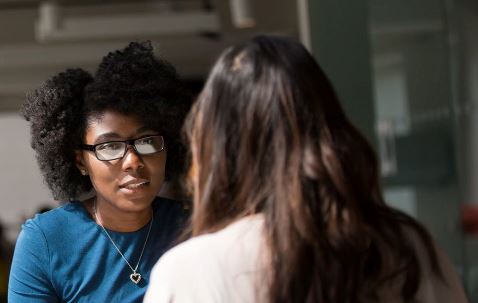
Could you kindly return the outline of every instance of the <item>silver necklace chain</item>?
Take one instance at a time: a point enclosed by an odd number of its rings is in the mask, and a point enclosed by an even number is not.
[[[145,242],[144,242],[140,256],[136,265],[134,269],[129,262],[114,241],[103,225],[101,220],[99,216],[98,216],[96,200],[95,198],[93,209],[94,215],[99,225],[107,236],[117,251],[129,267],[133,273],[130,275],[130,279],[136,284],[141,280],[141,276],[137,271],[138,268],[146,246],[148,241],[151,229],[153,224],[154,218],[154,213],[152,210],[151,216],[151,220],[150,222],[148,231]]]

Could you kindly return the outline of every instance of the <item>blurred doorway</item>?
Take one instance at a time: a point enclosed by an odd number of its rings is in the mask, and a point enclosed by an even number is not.
[[[431,0],[408,1],[392,0],[369,0],[369,11],[374,98],[375,120],[382,171],[385,198],[391,205],[404,211],[416,218],[428,228],[440,246],[449,256],[464,280],[471,302],[478,302],[478,278],[472,265],[472,252],[468,243],[468,236],[463,233],[461,221],[461,211],[466,198],[464,168],[468,165],[463,159],[463,126],[460,120],[467,114],[461,98],[461,52],[459,26],[456,22],[458,11],[453,1]]]

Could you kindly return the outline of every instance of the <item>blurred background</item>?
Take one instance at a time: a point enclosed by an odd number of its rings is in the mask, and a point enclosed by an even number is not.
[[[184,80],[195,91],[199,91],[215,58],[226,47],[259,33],[287,34],[301,40],[312,52],[331,79],[349,115],[375,147],[380,157],[384,192],[387,202],[416,218],[426,226],[449,256],[460,274],[472,303],[478,301],[478,2],[473,0],[170,0],[64,0],[50,1],[28,0],[0,0],[0,223],[0,255],[4,261],[0,261],[0,295],[5,292],[6,276],[11,248],[24,220],[57,205],[42,180],[30,146],[28,124],[19,116],[19,109],[26,93],[53,74],[69,67],[82,67],[92,71],[104,55],[111,50],[124,47],[129,41],[151,39],[158,54],[173,63]]]

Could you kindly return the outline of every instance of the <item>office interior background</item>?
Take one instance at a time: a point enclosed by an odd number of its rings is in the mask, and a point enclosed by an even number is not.
[[[158,0],[63,0],[51,1],[29,0],[0,0],[0,220],[5,228],[7,239],[13,243],[25,219],[31,217],[42,208],[57,206],[43,182],[30,146],[28,124],[20,117],[19,109],[27,92],[55,73],[70,67],[82,67],[91,71],[108,51],[123,47],[131,40],[151,40],[158,54],[173,63],[181,76],[192,89],[198,91],[217,55],[226,47],[259,33],[285,34],[301,40],[315,56],[332,81],[349,116],[375,146],[381,162],[382,184],[387,203],[415,217],[427,227],[443,250],[448,254],[462,278],[471,302],[478,302],[478,38],[478,2],[473,0]]]

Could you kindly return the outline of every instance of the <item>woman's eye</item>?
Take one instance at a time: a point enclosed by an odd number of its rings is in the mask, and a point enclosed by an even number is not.
[[[152,144],[153,140],[150,138],[143,138],[145,139],[141,139],[136,142],[137,144],[141,145]]]
[[[112,143],[106,143],[98,146],[97,149],[98,150],[118,150],[122,149],[122,144],[120,143],[114,142],[110,142]]]

